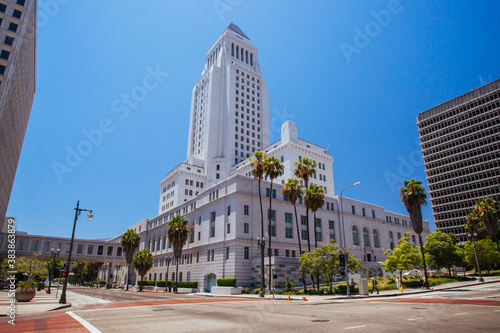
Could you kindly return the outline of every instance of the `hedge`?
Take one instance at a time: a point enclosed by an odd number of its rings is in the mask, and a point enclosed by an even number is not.
[[[235,278],[221,278],[217,279],[217,286],[234,287],[236,286],[236,283],[237,279]]]
[[[198,287],[198,282],[196,281],[178,281],[178,287],[180,288],[197,289]],[[156,281],[152,280],[143,280],[142,285],[145,286],[150,286],[154,287],[155,285],[158,287],[165,287],[166,283],[166,281],[164,280],[160,280]],[[175,286],[175,281],[168,281],[169,286]],[[140,286],[141,284],[141,280],[137,281],[137,285]]]

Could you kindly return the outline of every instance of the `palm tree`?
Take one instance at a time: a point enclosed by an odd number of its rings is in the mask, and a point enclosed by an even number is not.
[[[283,190],[282,188],[282,193],[285,199],[291,203],[294,207],[295,216],[297,233],[299,249],[299,257],[302,253],[301,240],[301,236],[298,219],[296,207],[296,203],[297,199],[303,195],[302,186],[297,179],[289,179],[284,185]],[[303,285],[304,291],[306,291],[305,275],[302,275]]]
[[[182,254],[182,249],[187,240],[190,233],[190,230],[188,226],[188,221],[184,219],[181,215],[176,215],[168,224],[169,230],[168,228],[167,234],[169,242],[172,244],[173,248],[174,256],[176,260],[176,294],[178,291],[178,268],[179,260]]]
[[[498,251],[500,252],[500,249],[498,239],[499,228],[498,223],[500,219],[500,204],[495,200],[491,198],[484,198],[479,202],[474,205],[473,211],[476,215],[479,221],[483,224],[486,229],[487,233],[496,241]]]
[[[319,247],[318,246],[317,242],[316,219],[316,211],[324,205],[324,192],[323,188],[315,184],[311,184],[305,191],[306,192],[303,197],[306,207],[313,211],[314,215],[313,223],[314,227],[314,232],[315,248]],[[319,290],[319,274],[316,275],[317,290]]]
[[[127,279],[127,291],[129,285],[131,282],[131,273],[132,263],[134,258],[134,254],[140,243],[140,238],[138,234],[132,229],[128,229],[123,235],[121,239],[121,244],[124,250],[127,264],[128,264]]]
[[[426,199],[427,197],[426,191],[421,182],[414,179],[404,181],[403,186],[399,187],[399,192],[401,200],[409,214],[413,229],[418,235],[419,239],[423,263],[424,268],[425,286],[427,289],[429,288],[425,258],[421,234],[423,230],[423,223],[421,210],[421,206],[427,203]]]
[[[141,250],[135,254],[133,264],[134,268],[138,270],[140,277],[141,275],[141,280],[140,291],[142,291],[143,283],[143,276],[146,275],[149,270],[153,265],[153,256],[149,249],[146,248]]]
[[[310,177],[316,173],[315,167],[318,165],[309,158],[304,157],[301,161],[295,162],[296,168],[294,171],[294,175],[299,178],[301,178],[304,182],[306,190],[308,187]],[[308,251],[311,251],[310,241],[309,220],[309,209],[306,205],[306,212],[307,228],[306,226],[307,233]]]
[[[267,157],[264,162],[264,171],[267,177],[269,177],[271,181],[270,187],[269,198],[268,224],[269,244],[269,287],[271,290],[272,282],[272,269],[271,264],[272,248],[271,244],[272,234],[272,227],[271,223],[272,213],[272,205],[273,187],[273,183],[274,179],[280,177],[283,173],[284,166],[281,164],[280,160],[275,157]]]
[[[258,180],[258,186],[260,207],[261,219],[261,234],[264,240],[264,231],[263,212],[261,190],[261,182],[264,172],[264,165],[266,158],[267,160],[267,155],[262,153],[261,151],[256,151],[251,159],[250,157],[250,166],[253,167],[251,172],[254,178]],[[261,267],[261,292],[264,296],[265,292],[264,266],[262,262]]]

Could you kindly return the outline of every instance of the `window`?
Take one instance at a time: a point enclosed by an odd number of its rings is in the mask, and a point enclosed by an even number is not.
[[[99,245],[98,248],[97,254],[99,255],[103,255],[104,246],[103,245]]]
[[[368,228],[363,228],[363,235],[364,243],[364,247],[370,247],[370,240],[369,233],[367,229]]]
[[[393,232],[391,231],[389,231],[390,247],[392,249],[394,249],[394,243]]]
[[[306,216],[301,216],[301,236],[302,240],[306,240],[308,239],[307,234],[307,220]]]
[[[18,249],[19,251],[23,251],[25,247],[25,239],[21,239],[19,242]]]
[[[244,215],[247,215],[248,217],[249,213],[249,206],[248,205],[244,205]]]
[[[0,3],[0,12],[1,12],[5,13],[6,9],[6,5],[2,3]]]
[[[2,76],[5,72],[6,66],[2,65],[0,65],[0,73]]]
[[[4,43],[8,45],[12,46],[14,41],[14,38],[10,36],[5,36]]]
[[[275,199],[276,199],[276,191],[277,190],[273,189],[272,194],[272,198]],[[268,197],[269,199],[270,193],[270,189],[268,188],[266,188],[266,197]]]
[[[122,247],[118,247],[117,250],[117,254],[115,254],[119,257],[123,256],[122,255]]]
[[[211,252],[211,260],[214,261],[214,249],[212,249]]]
[[[397,232],[397,236],[398,242],[398,244],[401,238],[401,233],[399,232]]]
[[[321,219],[316,218],[315,221],[315,227],[316,237],[316,241],[321,242],[322,242],[322,226]]]
[[[44,252],[48,252],[50,248],[50,243],[49,241],[45,241],[43,249]]]
[[[286,257],[290,257],[290,250],[285,250],[285,253]]]
[[[247,233],[248,235],[249,231],[249,223],[244,223],[244,233]]]
[[[215,237],[215,221],[216,217],[215,212],[211,212],[210,225],[210,237]]]
[[[210,250],[208,250],[207,253],[207,261],[210,261]]]
[[[374,243],[374,247],[379,248],[380,248],[380,245],[378,232],[375,228],[375,230],[373,230],[373,237]]]
[[[113,247],[111,246],[110,245],[107,249],[107,256],[112,256],[113,252]]]
[[[274,256],[277,256],[275,257],[279,256],[279,249],[275,249],[274,252]]]
[[[22,12],[16,9],[14,9],[12,16],[19,19],[21,18]]]
[[[231,212],[231,206],[227,206],[227,216],[230,216]]]
[[[245,247],[244,250],[244,259],[249,259],[249,247]]]
[[[17,32],[18,25],[12,22],[10,22],[8,29],[9,30],[15,32]]]
[[[196,257],[196,261],[198,264],[199,260],[199,252],[197,252]]]
[[[293,231],[292,218],[292,214],[290,213],[285,213],[285,237],[291,239],[293,238]]]
[[[329,232],[330,240],[334,240],[335,242],[335,230],[334,221],[330,220],[329,223]]]
[[[194,242],[194,237],[195,231],[194,224],[190,229],[189,242],[192,243]],[[164,243],[163,246],[163,250],[165,246],[165,245]],[[164,241],[165,243],[165,240]]]
[[[268,210],[268,221],[270,218],[269,231],[270,236],[272,236],[276,237],[276,225],[275,216],[275,212],[273,209],[272,211]]]
[[[375,219],[376,217],[375,212],[376,211],[372,210],[372,218]]]
[[[9,51],[3,50],[0,53],[0,58],[7,60],[9,59],[10,53]]]
[[[292,250],[292,257],[296,257],[296,251],[294,250]]]
[[[358,230],[356,226],[352,226],[352,231],[353,243],[354,245],[358,245],[359,247],[359,239]]]
[[[17,0],[17,4],[21,6],[24,6],[25,4],[25,0]]]
[[[229,259],[229,254],[230,252],[229,247],[226,247],[226,260]]]
[[[227,234],[230,234],[230,228],[231,224],[229,222],[227,225]]]
[[[201,232],[198,232],[198,241],[200,241],[201,237]]]
[[[77,247],[77,254],[83,254],[83,244],[78,244]]]
[[[38,251],[38,246],[39,242],[38,240],[34,240],[33,242],[32,240],[32,244],[31,251]]]
[[[351,206],[353,216],[355,213],[356,215],[355,206]]]
[[[93,245],[88,245],[87,251],[87,255],[92,255],[93,253]]]
[[[362,216],[365,217],[366,217],[366,212],[365,208],[362,208]]]

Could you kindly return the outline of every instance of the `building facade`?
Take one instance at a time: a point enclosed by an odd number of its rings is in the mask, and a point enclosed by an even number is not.
[[[475,203],[486,197],[490,197],[498,201],[500,196],[500,80],[497,80],[421,113],[417,119],[430,197],[436,229],[448,233],[455,233],[462,243],[467,240],[466,233],[464,227],[467,214],[471,211]]]
[[[0,221],[4,220],[6,213],[29,118],[33,102],[35,91],[36,55],[36,26],[37,0],[0,0]]]

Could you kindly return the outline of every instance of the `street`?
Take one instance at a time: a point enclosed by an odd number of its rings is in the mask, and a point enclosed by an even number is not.
[[[0,322],[1,332],[55,332],[59,331],[126,332],[146,331],[151,332],[261,332],[283,331],[292,332],[326,332],[352,330],[363,332],[416,332],[473,331],[500,332],[500,283],[496,282],[418,294],[411,294],[388,297],[341,299],[337,297],[310,297],[311,301],[304,301],[298,296],[292,296],[293,300],[228,297],[209,297],[202,295],[139,292],[88,288],[72,288],[74,300],[83,303],[64,310],[19,318],[17,327],[7,326],[3,317]],[[98,296],[101,300],[90,305],[83,304],[88,296]]]

